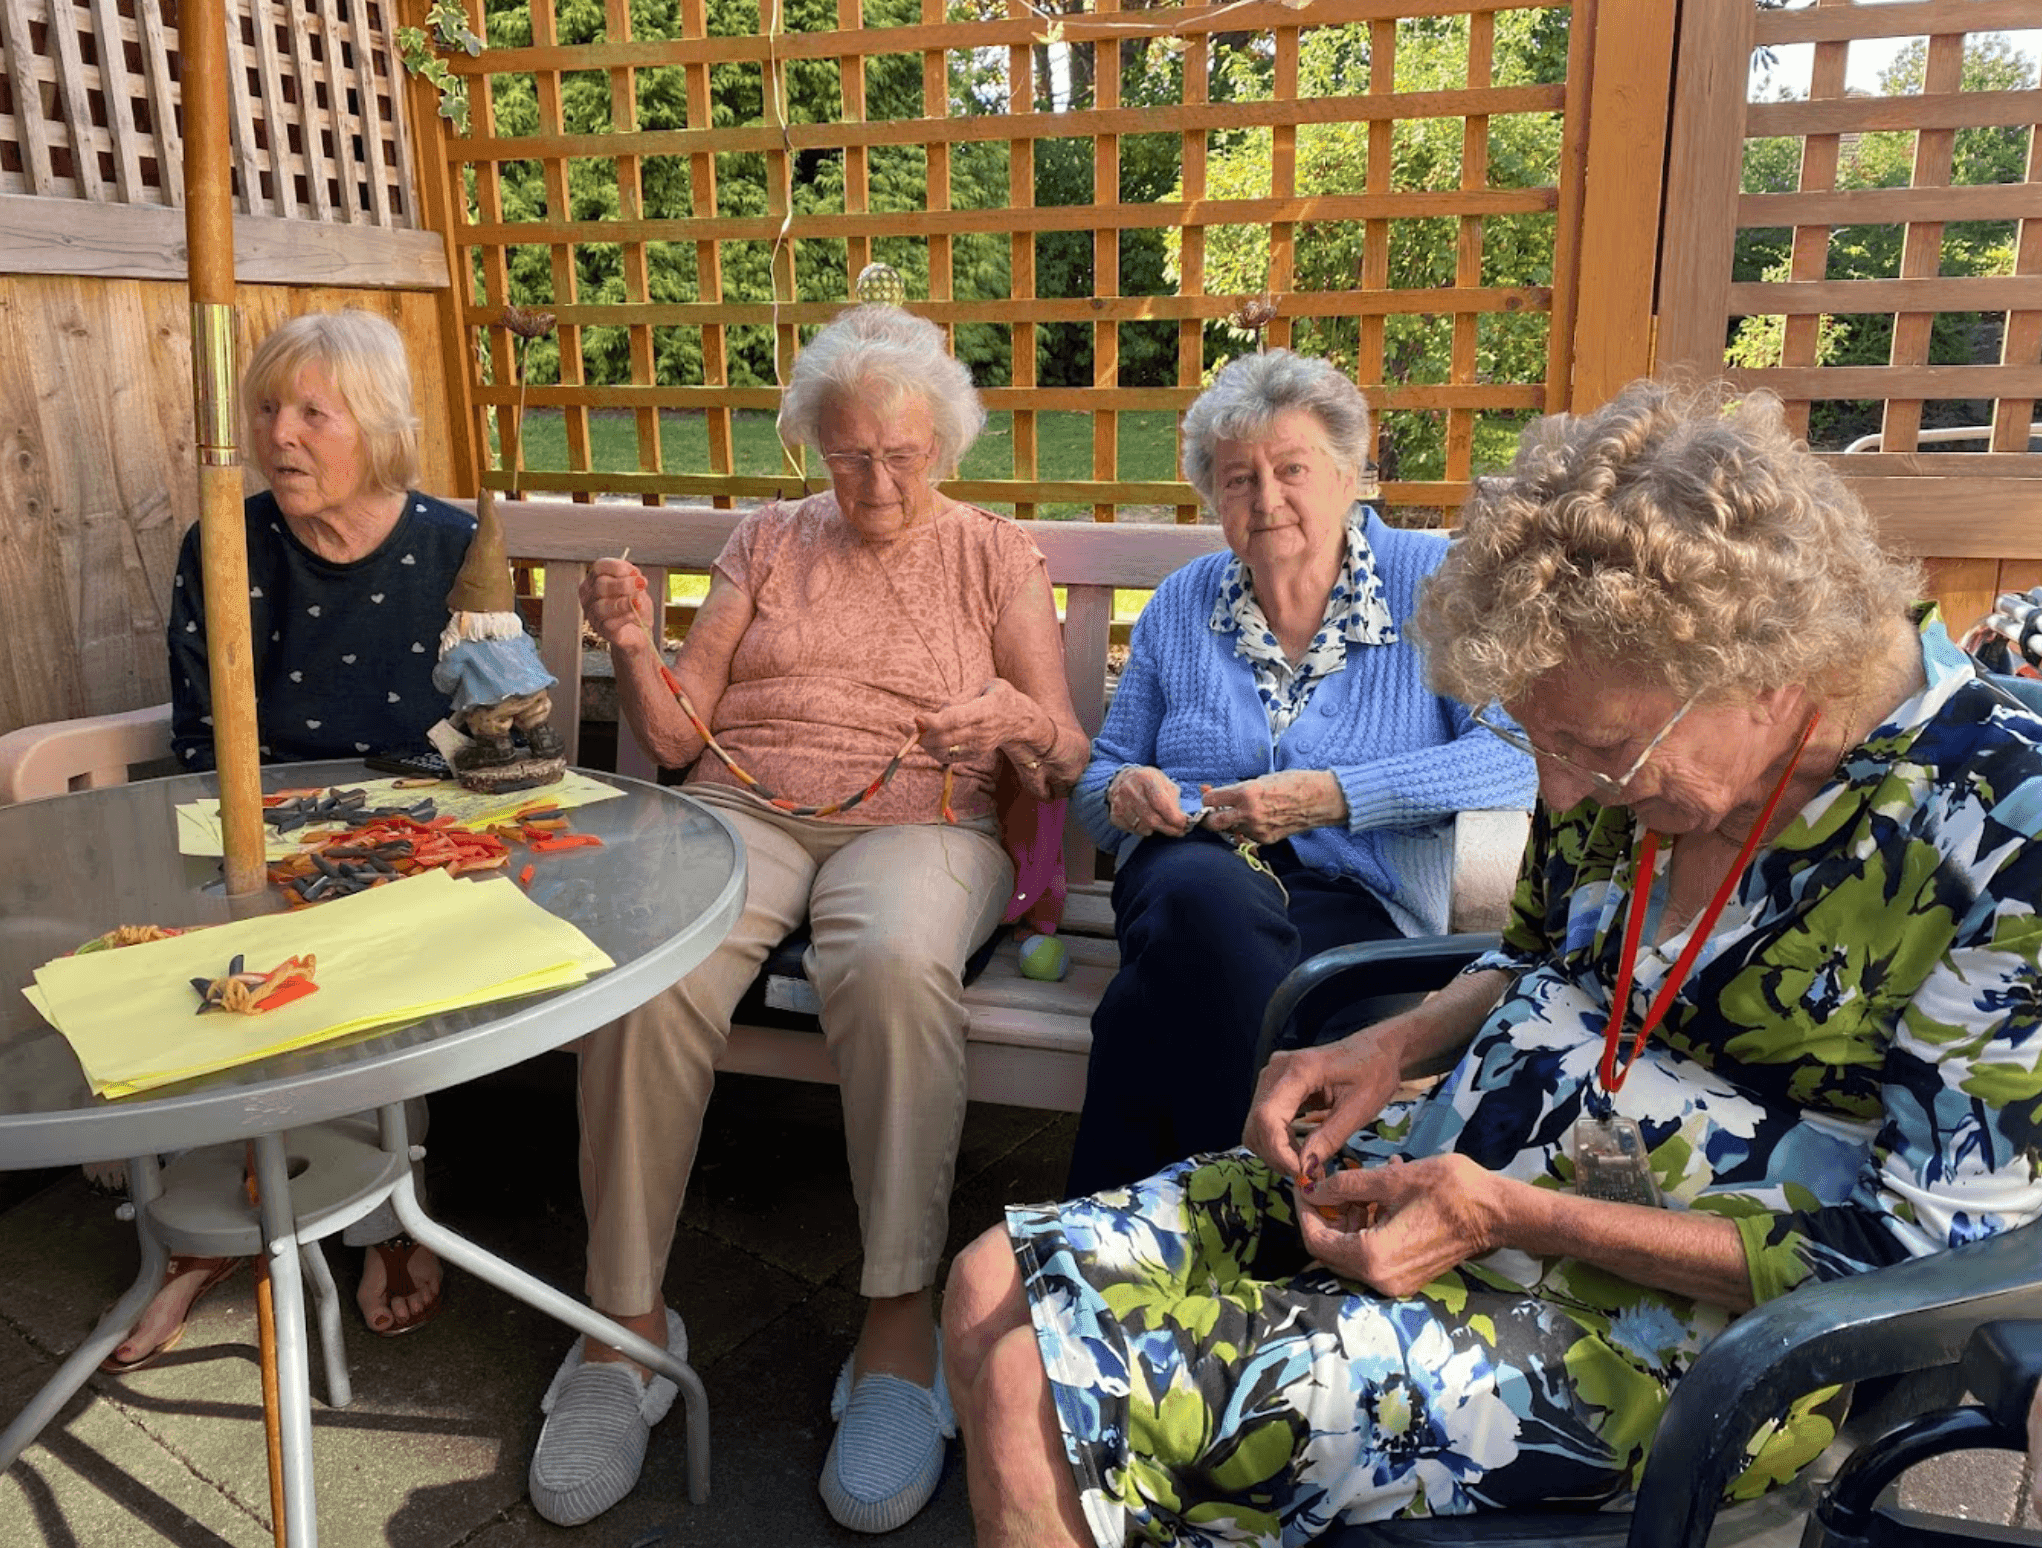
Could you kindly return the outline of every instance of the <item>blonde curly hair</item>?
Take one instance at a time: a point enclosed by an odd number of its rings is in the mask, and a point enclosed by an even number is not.
[[[1776,396],[1646,380],[1589,414],[1548,416],[1527,428],[1509,473],[1477,481],[1447,558],[1425,589],[1413,630],[1428,650],[1433,687],[1468,704],[1517,701],[1542,674],[1580,658],[1632,666],[1685,696],[1755,693],[1796,683],[1825,698],[1854,681],[1920,592],[1920,570],[1881,551],[1873,521],[1835,472],[1792,436]]]

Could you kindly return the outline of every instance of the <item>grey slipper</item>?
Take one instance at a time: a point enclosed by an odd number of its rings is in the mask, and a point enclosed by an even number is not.
[[[840,1525],[863,1533],[885,1533],[905,1525],[932,1497],[943,1473],[947,1441],[957,1433],[939,1352],[934,1384],[930,1389],[886,1373],[868,1373],[853,1383],[851,1358],[845,1359],[830,1403],[832,1416],[839,1422],[818,1484],[828,1512]]]
[[[662,1375],[646,1381],[630,1363],[583,1360],[583,1341],[578,1337],[541,1401],[547,1416],[529,1468],[528,1489],[535,1510],[548,1521],[561,1526],[581,1525],[621,1501],[635,1487],[642,1466],[651,1426],[666,1416],[678,1394],[677,1384]],[[667,1349],[676,1359],[686,1360],[688,1345],[683,1321],[672,1309],[666,1309]]]

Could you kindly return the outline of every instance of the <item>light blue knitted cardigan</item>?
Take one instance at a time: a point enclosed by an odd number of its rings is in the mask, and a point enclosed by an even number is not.
[[[1433,934],[1445,931],[1452,864],[1451,819],[1459,809],[1530,807],[1537,783],[1532,761],[1475,725],[1464,707],[1429,690],[1421,654],[1413,644],[1349,645],[1345,668],[1318,682],[1302,715],[1273,743],[1250,668],[1235,652],[1235,635],[1216,633],[1208,626],[1229,554],[1220,551],[1195,560],[1166,579],[1133,627],[1131,657],[1073,799],[1078,813],[1096,843],[1123,859],[1140,840],[1107,820],[1107,782],[1124,764],[1155,765],[1177,780],[1187,811],[1200,805],[1200,784],[1224,785],[1282,769],[1332,769],[1347,796],[1349,824],[1299,833],[1290,841],[1302,862],[1324,873],[1352,875],[1382,901],[1404,934]],[[1442,562],[1448,545],[1444,533],[1390,529],[1367,507],[1358,507],[1393,619],[1404,636],[1424,578]]]

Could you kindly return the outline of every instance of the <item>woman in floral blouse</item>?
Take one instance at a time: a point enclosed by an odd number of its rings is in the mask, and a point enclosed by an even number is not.
[[[1431,690],[1418,652],[1401,637],[1421,584],[1446,554],[1444,534],[1390,529],[1359,500],[1369,443],[1368,405],[1354,385],[1330,364],[1274,349],[1232,361],[1187,412],[1182,431],[1186,475],[1222,524],[1230,551],[1198,559],[1165,580],[1135,626],[1129,665],[1073,799],[1094,839],[1117,856],[1113,901],[1122,964],[1093,1017],[1088,1086],[1068,1185],[1075,1194],[1128,1183],[1185,1154],[1237,1144],[1247,1109],[1260,1015],[1273,989],[1301,959],[1339,943],[1445,930],[1453,814],[1464,808],[1529,806],[1535,781],[1529,758],[1481,732],[1465,709]]]
[[[1731,1316],[1807,1281],[1845,1277],[2020,1225],[2040,1214],[2042,722],[1978,675],[1937,624],[1910,618],[1917,573],[1881,555],[1870,518],[1763,396],[1734,405],[1645,383],[1592,415],[1534,426],[1509,477],[1483,482],[1417,620],[1440,684],[1466,703],[1503,702],[1538,763],[1543,802],[1504,943],[1425,1005],[1330,1046],[1276,1058],[1259,1085],[1243,1152],[1182,1162],[1137,1185],[1058,1207],[1019,1208],[958,1260],[947,1310],[950,1370],[968,1443],[980,1543],[1301,1543],[1342,1522],[1620,1497],[1633,1488],[1667,1392]],[[1804,1399],[1756,1443],[1739,1494],[1788,1477],[1828,1441],[1834,1393]],[[1387,1106],[1402,1073],[1459,1046],[1459,1062],[1438,1088],[1409,1108]],[[1293,1121],[1317,1110],[1325,1119],[1300,1140]]]

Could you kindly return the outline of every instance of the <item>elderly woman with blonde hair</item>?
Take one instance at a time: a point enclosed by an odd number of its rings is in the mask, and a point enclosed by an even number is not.
[[[1276,1056],[1261,1077],[1242,1152],[1169,1168],[1133,1188],[1059,1206],[1020,1208],[958,1258],[946,1307],[950,1363],[982,1545],[1153,1542],[1304,1543],[1339,1523],[1569,1501],[1599,1506],[1633,1490],[1665,1395],[1728,1319],[1759,1301],[2016,1227],[2042,1212],[2035,1155],[2042,1004],[2042,722],[1977,675],[1937,623],[1910,614],[1917,572],[1881,554],[1872,522],[1831,469],[1790,438],[1779,404],[1638,383],[1599,411],[1534,424],[1509,475],[1481,482],[1417,621],[1438,683],[1466,704],[1506,706],[1498,731],[1538,760],[1542,802],[1503,943],[1424,1005],[1329,1045]],[[1831,1432],[1807,1416],[1835,1394],[1804,1398],[1758,1441],[1739,1494],[1791,1475]],[[1415,1106],[1390,1106],[1400,1078],[1456,1050],[1453,1071]]]
[[[585,1040],[580,1053],[583,1194],[589,1227],[588,1293],[594,1305],[648,1338],[684,1350],[682,1319],[665,1307],[661,1282],[731,1013],[768,952],[807,918],[826,1047],[841,1077],[850,1167],[862,1227],[864,1323],[831,1405],[840,1422],[820,1482],[830,1514],[854,1530],[883,1531],[906,1522],[935,1490],[951,1425],[931,1304],[964,1105],[963,965],[996,926],[1015,879],[994,819],[993,786],[1003,769],[1041,798],[1063,793],[1085,765],[1088,745],[1069,700],[1053,598],[1040,552],[1013,522],[947,498],[937,489],[985,423],[975,390],[935,325],[891,306],[861,306],[822,329],[798,356],[780,416],[783,439],[819,448],[830,490],[746,514],[717,559],[709,590],[672,670],[687,703],[670,690],[650,630],[656,619],[641,576],[620,559],[597,562],[581,589],[583,608],[612,649],[623,713],[640,740],[665,767],[694,766],[686,788],[732,821],[745,842],[750,889],[743,914],[719,950],[664,997]],[[547,1520],[573,1525],[609,1508],[635,1485],[650,1428],[674,1401],[674,1386],[591,1340],[572,1349],[544,1400],[549,1415],[530,1468],[530,1497]]]
[[[261,758],[268,763],[425,752],[427,729],[448,713],[448,698],[432,681],[439,635],[449,620],[445,599],[467,553],[476,522],[468,513],[419,491],[418,422],[403,339],[393,324],[372,312],[351,310],[295,316],[276,327],[252,353],[240,382],[249,451],[266,487],[244,503],[252,654]],[[199,526],[186,532],[174,579],[167,632],[174,758],[188,771],[215,766]],[[356,1299],[370,1330],[391,1337],[421,1327],[440,1307],[441,1270],[432,1252],[401,1235],[387,1205],[344,1231],[346,1244],[369,1247]],[[105,1365],[111,1371],[137,1370],[177,1345],[194,1302],[233,1272],[239,1260],[173,1256],[164,1287]],[[414,1113],[413,1134],[423,1136],[423,1103]]]

